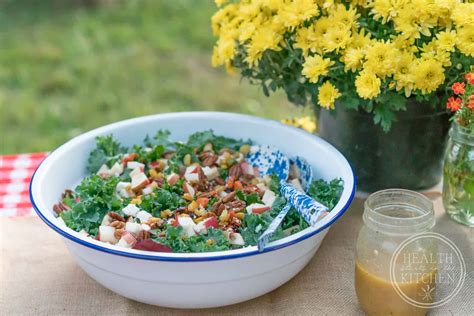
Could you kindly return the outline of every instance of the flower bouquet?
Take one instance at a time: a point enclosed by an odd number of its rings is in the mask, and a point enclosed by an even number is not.
[[[452,90],[455,96],[449,98],[446,105],[448,109],[454,113],[452,126],[445,159],[444,169],[443,201],[447,213],[454,219],[459,222],[470,226],[474,226],[474,73],[471,72],[465,75],[465,82],[457,82],[452,85]]]
[[[396,181],[383,181],[375,184],[368,190],[397,185],[409,188],[418,188],[432,185],[439,180],[443,143],[448,129],[442,126],[448,116],[441,117],[446,91],[459,77],[459,73],[468,71],[473,62],[474,52],[474,4],[451,0],[435,0],[400,1],[378,0],[371,1],[259,0],[217,1],[219,9],[212,18],[212,29],[218,39],[213,51],[212,62],[214,66],[224,65],[230,73],[240,72],[242,76],[261,86],[265,95],[282,88],[291,102],[298,105],[312,104],[321,110],[320,134],[341,149],[354,164],[359,177],[369,176],[368,166],[362,166],[364,157],[357,157],[363,153],[351,153],[354,146],[377,134],[377,141],[362,150],[365,157],[370,151],[383,153],[370,164],[377,165],[381,159],[395,161],[394,167],[400,167],[401,159],[414,153],[392,151],[386,148],[371,148],[383,142],[414,141],[409,138],[404,141],[397,131],[388,134],[395,122],[403,120],[403,114],[399,115],[400,111],[406,111],[411,118],[433,115],[440,119],[425,129],[439,131],[426,140],[428,144],[436,142],[438,147],[423,153],[435,162],[423,164],[428,167],[422,174],[436,174],[425,184],[416,179],[407,184],[402,177]],[[352,130],[354,134],[348,139],[342,139],[341,129],[362,126],[366,126],[364,133]],[[332,131],[328,131],[329,115],[337,119],[330,124]],[[420,167],[412,165],[406,173],[415,172]],[[353,116],[356,112],[359,118],[349,121],[345,116]],[[387,135],[380,135],[376,126],[381,126]],[[425,143],[411,145],[407,147],[425,147]],[[413,122],[413,126],[420,126],[419,122]],[[335,137],[334,127],[338,130]]]

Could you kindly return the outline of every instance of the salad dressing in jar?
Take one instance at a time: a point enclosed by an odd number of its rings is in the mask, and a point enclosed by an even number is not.
[[[419,260],[419,258],[428,258],[436,253],[434,244],[422,241],[413,243],[409,252],[414,258],[405,255],[397,256],[397,260],[392,262],[392,258],[398,247],[408,238],[413,235],[429,231],[434,225],[434,211],[431,201],[422,195],[412,191],[397,189],[390,189],[374,193],[367,199],[363,216],[364,224],[359,234],[356,248],[357,252],[355,270],[355,289],[361,308],[369,315],[425,315],[428,310],[410,303],[397,292],[390,276],[391,272],[399,276],[403,273],[408,260],[413,260],[409,263],[412,270],[423,271],[421,276],[414,278],[397,277],[396,280],[405,280],[396,284],[405,295],[414,300],[419,300],[421,292],[427,287],[432,288],[436,275],[436,260]]]

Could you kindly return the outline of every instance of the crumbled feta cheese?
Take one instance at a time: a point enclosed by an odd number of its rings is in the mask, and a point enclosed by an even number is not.
[[[193,183],[199,182],[199,175],[196,173],[187,173],[186,175],[185,173],[185,178],[188,182]]]
[[[135,217],[140,210],[135,204],[129,204],[121,210],[126,215]]]
[[[119,182],[116,187],[116,192],[120,197],[127,198],[134,197],[135,195],[131,189],[131,183],[127,182]]]
[[[142,211],[144,210],[137,212],[136,216],[140,221],[142,223],[147,222],[152,216],[151,214],[146,211]]]
[[[212,168],[205,166],[207,167],[202,168],[203,172],[208,179],[211,180],[212,180],[218,177],[219,175],[219,173],[217,167],[212,167]]]
[[[141,224],[141,229],[145,231],[148,231],[152,228],[147,224]]]

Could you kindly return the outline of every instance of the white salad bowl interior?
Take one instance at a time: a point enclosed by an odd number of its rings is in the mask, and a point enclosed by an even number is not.
[[[349,164],[342,154],[324,140],[298,129],[270,120],[238,114],[215,112],[183,112],[142,117],[119,122],[90,131],[69,141],[52,152],[41,164],[36,171],[31,182],[30,193],[34,209],[46,224],[61,235],[74,259],[92,278],[107,288],[123,296],[145,303],[178,308],[197,308],[214,307],[238,303],[264,294],[278,287],[292,278],[308,263],[319,247],[331,224],[335,222],[351,204],[355,190],[355,177]],[[314,227],[310,227],[295,234],[270,243],[264,252],[259,252],[256,246],[226,251],[202,253],[161,253],[122,248],[89,238],[63,225],[54,215],[53,206],[60,198],[66,188],[73,189],[87,173],[86,166],[89,153],[95,146],[95,136],[111,134],[123,144],[129,146],[142,142],[146,135],[154,135],[158,129],[170,130],[172,139],[185,141],[190,134],[199,131],[213,129],[216,134],[235,138],[252,139],[255,143],[275,146],[291,157],[302,156],[312,165],[315,177],[324,179],[343,178],[345,188],[336,207]]]

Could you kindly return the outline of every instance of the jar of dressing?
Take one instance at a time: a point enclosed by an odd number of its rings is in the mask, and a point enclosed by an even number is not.
[[[364,225],[361,229],[358,237],[356,249],[355,282],[356,293],[361,307],[368,315],[425,315],[428,310],[411,304],[396,291],[394,283],[391,279],[391,273],[395,273],[398,277],[394,280],[405,280],[397,283],[397,287],[413,300],[417,300],[435,278],[437,266],[435,260],[419,260],[419,258],[428,258],[436,253],[436,246],[425,239],[410,244],[410,255],[395,256],[396,261],[391,260],[398,247],[408,238],[416,234],[430,231],[435,222],[432,202],[424,196],[416,192],[399,189],[389,189],[374,193],[366,200],[363,217]],[[406,271],[407,265],[411,271],[422,271],[421,277],[401,277]]]

